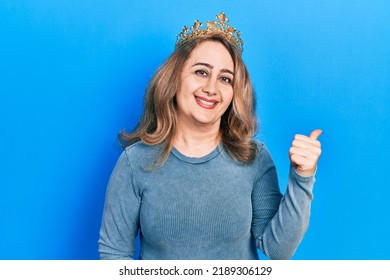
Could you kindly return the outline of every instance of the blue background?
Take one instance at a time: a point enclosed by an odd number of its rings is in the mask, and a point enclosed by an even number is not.
[[[115,136],[122,128],[133,129],[140,114],[145,86],[155,70],[173,50],[176,36],[184,25],[191,25],[195,19],[212,20],[220,11],[225,11],[232,25],[239,29],[245,42],[243,57],[248,67],[257,93],[260,128],[258,138],[266,143],[277,165],[281,186],[285,190],[289,165],[288,150],[295,133],[309,134],[312,129],[321,128],[325,131],[321,137],[323,152],[318,169],[310,228],[293,259],[390,259],[389,224],[389,166],[390,150],[387,140],[390,134],[390,2],[377,0],[278,1],[116,1],[0,0],[0,7],[0,191],[0,259],[98,259],[97,243],[107,181],[121,150]]]

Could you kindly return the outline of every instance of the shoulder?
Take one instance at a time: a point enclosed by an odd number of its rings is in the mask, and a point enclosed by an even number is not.
[[[259,154],[264,147],[265,147],[265,144],[261,141],[257,139],[253,139],[253,141],[255,144],[257,148],[258,152]]]
[[[142,142],[143,141],[138,141],[126,147],[122,154],[124,156],[125,156],[129,165],[134,167],[138,166],[142,166],[144,167],[149,165],[155,161],[161,153],[160,145],[148,145]]]
[[[132,158],[136,157],[137,158],[146,157],[159,151],[159,145],[153,145],[155,146],[145,144],[141,141],[138,141],[130,145],[125,148],[124,153],[128,158]]]
[[[236,160],[231,156],[230,156],[226,146],[222,145],[222,150],[221,148],[222,153],[225,157],[223,158],[229,159],[236,164],[249,167],[252,166],[252,167],[261,164],[261,162],[266,161],[270,158],[270,154],[265,144],[261,141],[257,139],[252,139],[251,144],[251,149],[253,149],[255,153],[255,156],[251,162],[247,163],[243,163]]]
[[[266,158],[270,157],[270,153],[264,142],[263,142],[259,140],[255,139],[253,140],[255,144],[257,149],[256,160],[264,160]]]
[[[153,150],[154,146],[147,145],[145,144],[141,141],[138,141],[130,145],[125,148],[124,152],[127,156],[138,155],[143,153],[147,153]]]
[[[254,140],[255,143],[257,147],[257,152],[256,157],[254,163],[259,166],[268,166],[266,167],[274,166],[274,163],[271,155],[265,143],[259,140]]]

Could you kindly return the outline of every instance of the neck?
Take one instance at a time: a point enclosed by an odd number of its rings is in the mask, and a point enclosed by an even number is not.
[[[185,126],[181,126],[179,123],[178,131],[174,139],[174,144],[175,148],[185,155],[189,157],[201,157],[206,155],[213,151],[219,144],[221,139],[220,131],[219,130],[219,126],[213,126],[213,128],[207,127],[198,126],[195,128]]]

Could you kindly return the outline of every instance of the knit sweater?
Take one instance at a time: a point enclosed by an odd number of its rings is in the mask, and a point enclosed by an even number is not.
[[[140,230],[140,259],[258,259],[257,247],[271,259],[288,259],[292,257],[308,228],[314,178],[300,176],[292,166],[289,174],[287,190],[284,196],[280,192],[275,164],[264,144],[259,142],[257,156],[251,164],[240,164],[233,160],[221,144],[208,155],[198,158],[187,157],[174,148],[164,164],[159,168],[151,169],[151,164],[158,153],[157,147],[138,142],[126,148],[120,157],[113,171],[108,184],[99,241],[100,259],[132,259],[135,251],[135,238]]]

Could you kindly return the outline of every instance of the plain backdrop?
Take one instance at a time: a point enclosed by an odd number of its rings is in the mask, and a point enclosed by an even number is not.
[[[176,36],[184,25],[190,26],[196,18],[203,22],[224,11],[233,26],[240,30],[245,43],[243,55],[255,87],[260,128],[256,137],[266,143],[277,165],[281,188],[285,191],[289,166],[288,150],[295,133],[309,134],[313,129],[320,128],[325,131],[320,138],[324,150],[317,171],[310,227],[293,259],[390,259],[389,231],[390,195],[389,143],[390,121],[390,2],[386,0],[258,1],[186,1],[28,0],[0,0],[0,259],[98,259],[97,244],[107,182],[121,150],[116,138],[119,131],[133,129],[141,113],[145,87],[156,69],[174,49]]]

